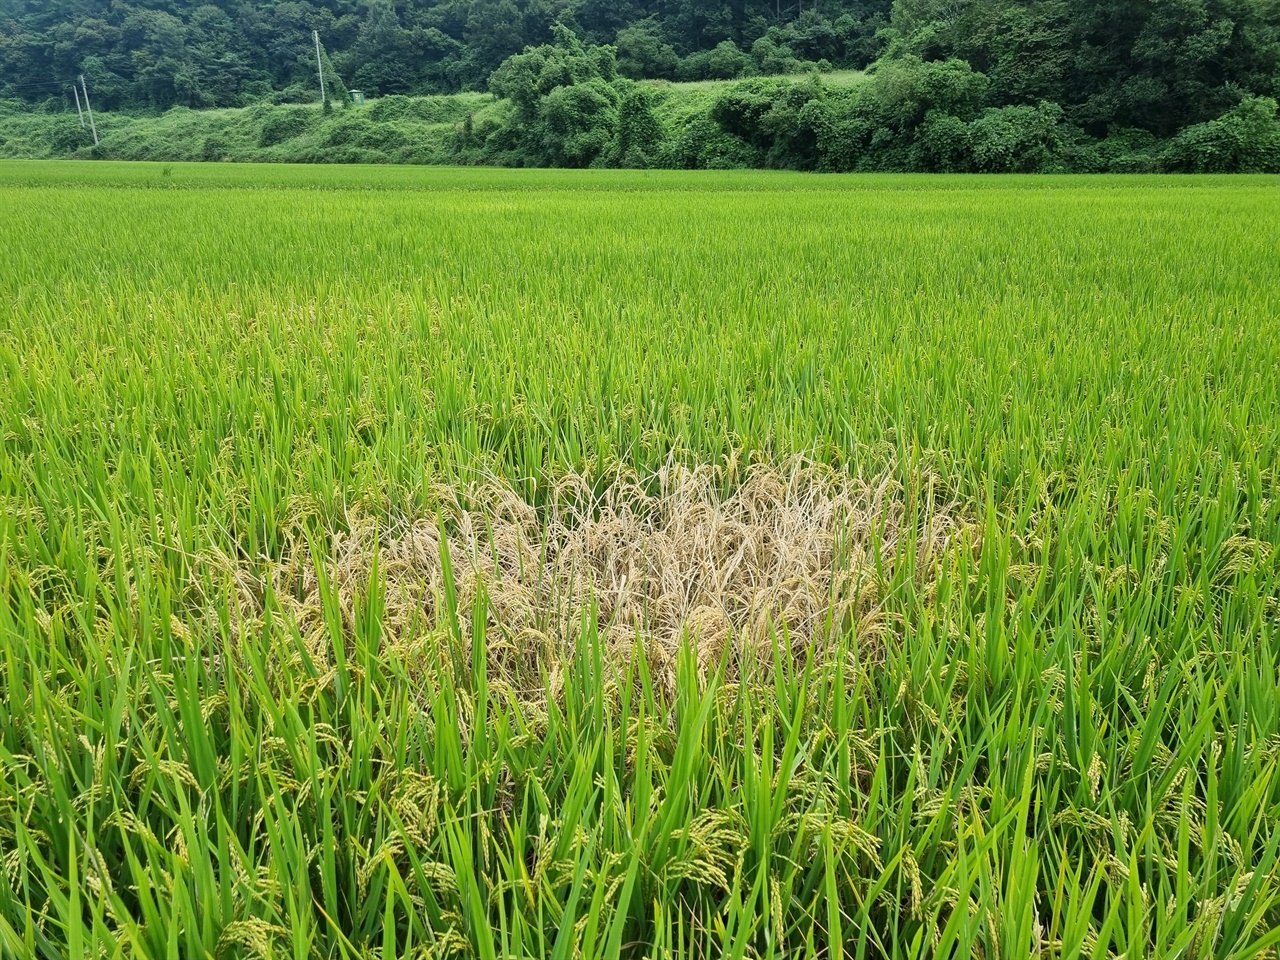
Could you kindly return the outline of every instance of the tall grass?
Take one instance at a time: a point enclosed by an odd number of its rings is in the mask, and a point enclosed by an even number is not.
[[[1280,937],[1280,495],[1279,197],[1275,180],[803,178],[790,176],[7,164],[0,179],[0,952],[15,956],[566,957],[1274,956]],[[857,552],[826,544],[817,567],[777,566],[858,584],[857,613],[796,631],[783,602],[765,620],[716,620],[686,618],[659,651],[643,604],[620,632],[616,581],[564,573],[610,568],[609,529],[668,536],[666,522],[607,525],[664,497],[663,472],[683,465],[715,480],[697,508],[722,545],[757,529],[735,495],[799,456],[885,495]],[[503,593],[525,582],[498,537],[517,508],[561,589],[575,598],[526,630]],[[585,542],[583,566],[553,562]],[[730,551],[687,554],[727,565]]]

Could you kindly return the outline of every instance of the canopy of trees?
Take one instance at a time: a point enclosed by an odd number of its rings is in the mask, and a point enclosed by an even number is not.
[[[104,110],[243,105],[273,95],[306,100],[318,92],[311,30],[318,30],[338,76],[370,95],[436,93],[485,88],[489,77],[508,57],[552,40],[554,24],[563,23],[589,44],[617,44],[622,75],[690,79],[732,78],[757,67],[747,53],[759,42],[778,69],[803,60],[852,67],[865,67],[886,45],[892,0],[824,0],[821,8],[803,0],[0,0],[0,96],[32,101],[64,94],[71,79],[83,72]]]

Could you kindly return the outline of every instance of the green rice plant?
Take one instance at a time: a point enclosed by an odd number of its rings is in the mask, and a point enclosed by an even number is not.
[[[5,162],[0,171],[0,956],[282,957],[1275,957],[1280,939],[1280,495],[1279,212],[1275,179],[886,177]]]

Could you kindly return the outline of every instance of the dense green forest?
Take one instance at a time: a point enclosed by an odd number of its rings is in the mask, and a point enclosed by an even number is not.
[[[341,107],[350,87],[372,98],[490,91],[503,106],[454,117],[446,152],[453,161],[543,165],[769,166],[835,170],[1280,170],[1280,0],[810,0],[481,0],[0,0],[0,95],[8,109],[61,114],[73,109],[69,83],[83,73],[99,111],[146,113],[174,108],[255,107],[260,149],[302,133],[307,113],[282,109],[272,121],[259,108],[316,102],[320,98],[312,30],[320,32],[327,80]],[[681,111],[654,81],[737,81]],[[412,149],[353,144],[371,159],[412,160]],[[830,71],[867,71],[863,83],[830,83]],[[353,143],[340,139],[313,159],[339,159]],[[394,100],[383,121],[401,120],[416,110]],[[203,152],[221,156],[218,137]]]
[[[485,90],[490,75],[511,55],[552,40],[555,23],[567,25],[588,44],[616,44],[620,70],[625,76],[688,79],[732,78],[749,71],[783,72],[800,60],[863,68],[885,49],[893,16],[891,0],[823,0],[822,6],[784,0],[399,0],[0,0],[0,95],[32,101],[63,93],[69,80],[83,71],[104,109],[241,106],[273,94],[303,100],[318,93],[312,31],[317,29],[337,75],[372,96]]]

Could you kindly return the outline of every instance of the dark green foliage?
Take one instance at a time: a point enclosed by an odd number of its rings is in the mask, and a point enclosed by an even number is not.
[[[841,0],[787,7],[764,0],[681,0],[663,4],[592,0],[352,0],[148,0],[85,6],[81,0],[11,3],[0,6],[0,95],[70,107],[63,97],[70,80],[83,71],[101,111],[244,105],[269,96],[282,103],[318,99],[312,30],[321,32],[325,75],[335,101],[346,99],[347,80],[370,97],[482,89],[506,59],[551,41],[556,22],[571,27],[588,46],[617,42],[619,72],[630,78],[706,80],[798,72],[813,67],[863,68],[887,52],[891,60],[912,55],[925,62],[963,61],[990,80],[986,107],[1061,105],[1065,121],[1103,139],[1113,127],[1145,129],[1167,139],[1189,124],[1207,123],[1231,110],[1243,95],[1280,96],[1280,6],[1272,0]]]
[[[1053,101],[1063,106],[1067,119],[1102,137],[1111,125],[1139,127],[1167,137],[1186,124],[1207,121],[1226,111],[1239,98],[1234,89],[1274,96],[1280,76],[1280,7],[1271,0],[964,0],[897,0],[892,18],[898,48],[931,59],[959,57],[990,78],[996,106]]]
[[[306,130],[313,115],[312,111],[303,108],[289,107],[275,107],[268,115],[263,123],[258,143],[263,147],[273,146],[298,136]]]
[[[663,128],[653,110],[653,95],[644,87],[634,86],[626,91],[618,105],[617,125],[610,158],[612,167],[645,168],[655,165],[655,160],[662,146],[665,135]]]
[[[862,68],[884,47],[876,34],[887,23],[892,0],[829,0],[820,11],[798,5],[784,9],[774,0],[683,0],[662,5],[638,0],[355,0],[125,0],[43,0],[39,2],[0,3],[0,94],[34,102],[62,93],[77,74],[86,74],[98,105],[105,110],[161,110],[173,106],[242,106],[274,95],[289,103],[318,99],[319,89],[312,30],[318,30],[323,44],[324,74],[339,103],[350,85],[372,98],[393,94],[427,94],[485,89],[491,74],[508,58],[551,40],[555,23],[567,24],[590,45],[618,42],[622,73],[632,78],[733,78],[756,70],[745,51],[767,34],[782,58]]]
[[[804,62],[795,57],[790,48],[778,45],[772,38],[766,36],[756,40],[751,49],[751,57],[760,73],[766,75],[790,74],[800,72],[805,66]]]
[[[765,130],[734,134],[732,109],[723,115],[738,146],[709,156],[798,168],[904,170],[1253,170],[1274,166],[1265,99],[1280,97],[1280,4],[1275,0],[846,0],[788,6],[766,0],[573,0],[146,0],[122,0],[85,6],[84,0],[0,1],[0,94],[45,112],[72,112],[67,85],[83,72],[99,113],[310,102],[320,99],[312,30],[320,32],[322,68],[330,101],[346,107],[351,85],[375,103],[373,122],[456,123],[455,160],[527,164],[621,162],[631,149],[614,143],[624,89],[615,79],[707,82],[869,68],[877,74],[871,89],[854,94],[833,87],[810,107],[781,106]],[[487,118],[484,133],[460,127],[471,111],[420,96],[484,89],[513,100],[514,118]],[[640,150],[649,163],[659,154],[693,163],[710,135],[686,113],[663,121],[665,148]],[[555,90],[597,79],[612,87],[561,93],[541,120],[542,101]],[[44,149],[63,156],[83,147],[64,131]],[[276,147],[299,134],[265,127],[261,147]],[[800,125],[782,131],[785,116]],[[1154,148],[1143,136],[1169,143]]]
[[[216,161],[224,159],[226,155],[227,149],[225,141],[221,137],[212,135],[205,138],[202,146],[201,155],[201,160],[206,161]]]
[[[975,72],[966,61],[923,62],[917,58],[909,56],[899,60],[892,60],[881,65],[871,88],[873,109],[882,124],[898,132],[911,130],[921,123],[930,112],[940,112],[964,119],[973,119],[981,109],[987,97],[989,82],[985,75]]]
[[[727,169],[756,167],[763,163],[757,150],[737,136],[726,132],[707,116],[698,116],[676,133],[666,145],[662,154],[664,166],[679,169]]]
[[[585,82],[557,87],[543,99],[539,110],[537,134],[543,154],[553,166],[581,167],[590,165],[609,148],[618,124],[618,91],[602,78],[593,78]]]
[[[312,108],[264,106],[317,100],[313,44],[292,50],[297,70],[282,88],[244,72],[240,96],[262,104],[232,122],[245,128],[227,134],[220,119],[199,122],[179,114],[170,136],[131,143],[119,133],[94,152],[66,118],[72,101],[45,92],[38,106],[13,102],[13,114],[45,114],[58,123],[8,122],[0,152],[17,156],[249,159],[337,160],[353,151],[373,151],[381,162],[451,162],[546,166],[714,167],[751,166],[838,171],[1031,172],[1076,171],[1272,171],[1279,165],[1274,100],[1280,68],[1280,5],[1233,0],[1175,0],[1153,7],[1079,0],[900,0],[894,5],[850,1],[844,12],[817,9],[741,22],[726,13],[720,27],[682,7],[641,17],[642,8],[578,7],[549,22],[551,7],[519,7],[514,0],[482,0],[486,5],[435,7],[430,25],[415,20],[415,8],[375,0],[360,14],[328,20],[321,55],[329,96],[323,115]],[[84,27],[98,33],[82,61],[104,121],[118,104],[215,103],[237,99],[204,85],[183,47],[181,11],[133,12]],[[145,70],[146,96],[132,87],[112,43],[162,47]],[[483,81],[499,100],[477,117],[473,98],[388,92],[471,85]],[[351,118],[331,110],[351,105],[338,68],[351,71],[373,102]],[[36,48],[4,32],[20,29],[19,19],[0,20],[0,62]],[[833,64],[863,63],[883,51],[861,79],[823,78]],[[635,78],[695,80],[687,92],[660,87],[635,88]],[[213,31],[226,25],[203,7],[189,20]],[[281,9],[281,28],[302,29],[294,10]]]
[[[650,17],[618,31],[616,43],[619,73],[633,79],[648,78],[675,79],[680,66],[680,60],[673,47],[664,38],[656,18]]]
[[[81,148],[92,145],[92,136],[90,131],[82,127],[75,117],[60,117],[58,122],[50,127],[49,140],[51,152],[56,155],[68,155]]]
[[[513,110],[508,120],[487,136],[486,158],[519,164],[583,167],[602,161],[612,151],[619,122],[619,107],[627,81],[618,77],[614,47],[586,45],[568,28],[557,23],[554,42],[533,48],[506,60],[490,79],[491,91],[511,102]]]
[[[762,155],[769,166],[811,168],[816,165],[817,133],[801,115],[808,103],[821,98],[822,90],[816,82],[796,84],[760,78],[746,81],[733,87],[717,99],[710,114],[723,130],[752,145]]]
[[[1041,103],[1035,107],[1015,106],[988,109],[982,116],[967,125],[966,138],[971,157],[971,169],[977,172],[1001,173],[1020,172],[1057,172],[1063,170],[1062,156],[1066,142],[1062,109],[1057,104]]]
[[[1186,128],[1170,144],[1163,157],[1165,169],[1190,172],[1280,173],[1280,121],[1277,117],[1277,102],[1270,98],[1248,98],[1216,120]]]
[[[735,79],[755,71],[755,63],[751,56],[745,53],[731,40],[724,40],[713,49],[687,57],[681,64],[679,73],[683,80],[712,80]]]
[[[367,116],[375,122],[402,121],[420,121],[430,123],[449,123],[465,119],[468,114],[468,100],[446,96],[412,97],[400,95],[393,95],[377,99],[367,109]]]
[[[564,25],[556,24],[554,43],[539,46],[507,59],[490,78],[489,87],[494,94],[512,101],[522,120],[533,120],[539,111],[541,100],[558,88],[596,79],[613,80],[617,74],[615,49],[607,46],[584,46],[580,39]]]

